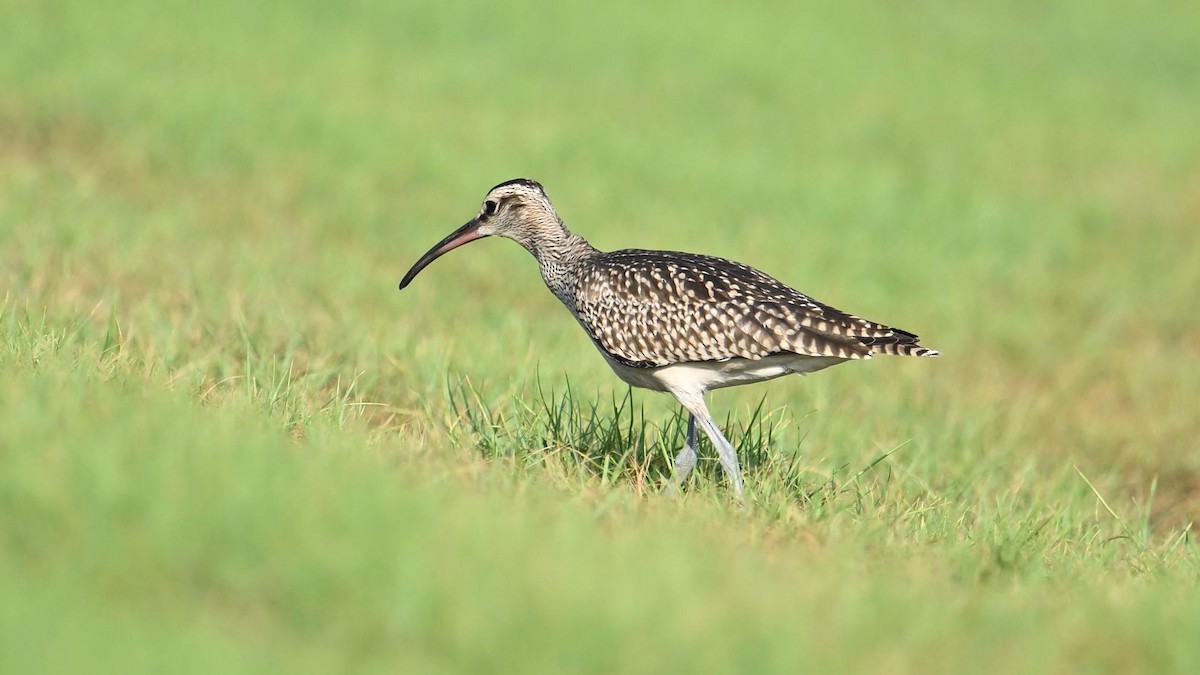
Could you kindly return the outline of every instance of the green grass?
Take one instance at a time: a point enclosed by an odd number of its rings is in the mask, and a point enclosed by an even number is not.
[[[1194,52],[1200,14],[1190,3],[909,4],[561,4],[91,3],[0,1],[0,584],[0,672],[827,672],[831,673],[1194,672],[1200,669],[1200,554],[1191,532],[1200,512],[1200,125],[1200,65]],[[682,248],[744,260],[836,306],[920,333],[941,360],[881,359],[715,394],[712,405],[747,467],[748,504],[734,506],[709,445],[683,499],[658,495],[684,427],[671,399],[621,386],[512,242],[485,240],[439,260],[402,294],[395,283],[422,251],[472,215],[488,186],[518,175],[542,180],[568,224],[600,247]]]

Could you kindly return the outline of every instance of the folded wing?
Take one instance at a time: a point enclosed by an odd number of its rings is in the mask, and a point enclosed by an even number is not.
[[[634,249],[609,253],[581,273],[575,295],[575,314],[592,339],[613,358],[632,367],[653,367],[694,361],[721,361],[736,358],[755,360],[771,354],[790,353],[818,357],[865,359],[877,353],[923,356],[937,353],[919,346],[917,335],[851,315],[819,302],[749,266],[710,256]]]

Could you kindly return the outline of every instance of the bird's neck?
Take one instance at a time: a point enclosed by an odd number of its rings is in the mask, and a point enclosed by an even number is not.
[[[542,277],[549,289],[570,308],[574,307],[573,289],[580,270],[586,262],[601,253],[581,236],[571,232],[560,222],[557,227],[545,228],[536,239],[520,242],[538,261]]]

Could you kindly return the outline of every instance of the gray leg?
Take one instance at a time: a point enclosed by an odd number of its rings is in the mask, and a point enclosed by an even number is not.
[[[744,493],[744,484],[735,450],[719,429],[705,408],[704,415],[699,416],[699,421],[717,450],[722,466],[738,500],[742,500]]]
[[[676,457],[674,461],[674,468],[668,491],[673,492],[678,492],[693,470],[697,460],[697,433],[695,416],[689,413],[687,435],[684,447]]]
[[[717,450],[721,464],[738,500],[742,501],[744,490],[744,485],[736,453],[732,446],[724,436],[711,416],[704,401],[704,391],[690,388],[671,389],[671,391],[684,407],[691,413],[694,420],[699,422]]]

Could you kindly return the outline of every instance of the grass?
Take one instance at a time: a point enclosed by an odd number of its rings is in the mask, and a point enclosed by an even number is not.
[[[1193,54],[1200,13],[1182,1],[1141,8],[1106,2],[948,7],[935,4],[547,6],[515,0],[480,7],[383,3],[0,3],[0,552],[0,672],[722,672],[1195,672],[1200,665],[1200,554],[1192,535],[1200,509],[1200,343],[1194,304],[1200,293],[1200,71]],[[472,215],[489,185],[523,174],[543,181],[569,225],[600,247],[684,248],[741,259],[844,309],[915,331],[945,355],[936,361],[884,359],[715,394],[713,406],[747,467],[748,505],[733,505],[709,445],[683,499],[659,496],[685,423],[668,397],[624,388],[540,281],[526,253],[507,242],[484,240],[436,262],[403,294],[394,285],[420,252]]]

